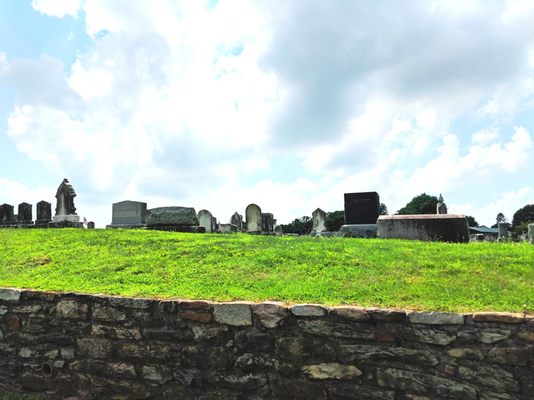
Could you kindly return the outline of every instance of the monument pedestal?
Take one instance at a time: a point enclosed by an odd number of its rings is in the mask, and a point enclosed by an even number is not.
[[[54,228],[83,228],[83,223],[79,222],[80,216],[73,214],[68,215],[57,215],[53,217],[53,222],[49,223],[49,227]]]
[[[345,237],[362,238],[377,238],[377,224],[347,224],[340,227],[340,234]]]

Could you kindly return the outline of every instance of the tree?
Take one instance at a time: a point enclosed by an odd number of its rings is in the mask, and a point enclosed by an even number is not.
[[[421,195],[415,197],[404,207],[397,211],[397,214],[405,215],[410,214],[436,214],[436,207],[438,202],[438,198],[434,196],[430,196],[423,192]]]
[[[344,225],[345,220],[344,219],[345,217],[343,209],[339,211],[329,212],[326,213],[326,223],[325,223],[327,231],[333,232],[334,231],[338,231],[342,225]]]
[[[380,203],[378,211],[379,211],[379,215],[388,215],[388,210],[387,206],[383,203]]]
[[[468,224],[469,227],[478,227],[479,225],[478,223],[473,216],[466,216],[466,217]]]
[[[496,222],[493,226],[492,224],[492,228],[497,228],[499,223],[502,222],[507,222],[507,219],[503,213],[499,212],[496,216]]]
[[[311,217],[307,216],[304,216],[300,218],[293,220],[293,222],[289,224],[281,224],[282,231],[285,233],[292,233],[301,235],[308,234],[311,232],[313,225],[313,221]]]
[[[530,204],[526,205],[515,212],[512,219],[512,229],[515,233],[520,234],[525,233],[528,229],[528,223],[534,223],[534,204]]]

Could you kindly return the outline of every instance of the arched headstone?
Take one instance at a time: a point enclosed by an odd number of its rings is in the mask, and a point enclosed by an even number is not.
[[[246,207],[246,214],[247,232],[254,233],[261,232],[262,213],[260,207],[253,203]]]
[[[207,233],[211,233],[214,232],[213,225],[213,217],[211,213],[208,210],[202,209],[197,214],[199,222],[199,226],[203,227],[205,228]]]
[[[18,205],[18,222],[21,224],[27,225],[32,223],[33,222],[32,209],[32,205],[28,203],[24,202]]]

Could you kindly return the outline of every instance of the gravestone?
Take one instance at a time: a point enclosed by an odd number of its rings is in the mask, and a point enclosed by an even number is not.
[[[528,225],[528,239],[530,243],[534,245],[534,223],[532,223]]]
[[[217,218],[212,216],[211,221],[211,226],[212,232],[217,232],[218,230],[218,225]]]
[[[47,202],[43,200],[43,201],[38,202],[36,206],[36,219],[35,224],[42,227],[44,226],[48,226],[49,223],[52,219],[51,203]]]
[[[222,233],[228,234],[229,233],[235,233],[237,232],[237,228],[235,225],[231,224],[220,224],[219,228],[219,232]]]
[[[379,214],[379,206],[380,204],[378,192],[360,192],[358,193],[345,193],[344,196],[345,218],[345,224],[376,224]]]
[[[24,202],[18,205],[18,223],[22,224],[23,225],[28,225],[33,223],[32,209],[32,205],[28,203]]]
[[[445,205],[442,195],[440,194],[437,205],[436,206],[436,214],[447,214],[448,210],[447,209],[446,203]]]
[[[231,216],[230,221],[231,224],[236,226],[238,232],[241,232],[243,229],[243,217],[237,212],[236,212]]]
[[[69,183],[68,179],[65,178],[59,186],[56,193],[56,197],[57,201],[55,213],[53,220],[55,227],[64,227],[71,226],[82,227],[83,223],[79,223],[79,217],[76,213],[76,209],[74,203],[74,199],[76,196],[73,186]]]
[[[509,236],[509,230],[511,226],[511,224],[506,222],[499,222],[498,224],[498,228],[499,232],[498,237],[499,240],[507,240]]]
[[[316,232],[316,233],[324,231],[326,231],[326,212],[325,212],[319,208],[316,209],[316,210],[312,212],[312,216],[313,222],[312,231]]]
[[[7,204],[3,203],[5,204],[0,205],[0,224],[3,225],[10,225],[14,223],[14,207],[11,205]]]
[[[148,229],[196,233],[205,233],[206,231],[204,227],[199,226],[199,221],[194,208],[190,207],[185,207],[174,206],[170,207],[161,207],[148,210],[146,225]]]
[[[469,241],[469,231],[466,217],[464,215],[446,214],[419,214],[415,215],[398,215],[380,216],[377,221],[378,229],[378,237],[382,238],[405,239],[427,241],[438,241],[463,243]]]
[[[275,232],[274,232],[276,236],[281,236],[283,235],[282,226],[280,225],[276,225],[275,228]]]
[[[109,228],[129,228],[144,227],[147,215],[147,203],[142,202],[126,200],[112,204],[112,223],[106,227]]]
[[[262,215],[260,207],[258,205],[251,203],[246,209],[245,216],[246,214],[247,232],[252,233],[256,233],[261,232],[262,228],[261,224],[262,222]]]
[[[261,213],[261,228],[262,232],[270,234],[274,233],[274,217],[272,213]]]
[[[95,229],[95,222],[91,221],[90,220],[87,224],[87,229]]]
[[[213,219],[214,219],[212,215],[208,210],[203,209],[199,211],[197,215],[199,223],[199,226],[204,227],[207,233],[212,233],[216,231],[216,226],[214,229]]]

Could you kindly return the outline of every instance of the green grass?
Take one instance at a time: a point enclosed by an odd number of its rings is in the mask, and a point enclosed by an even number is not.
[[[164,298],[223,300],[276,300],[289,303],[313,302],[331,305],[341,304],[435,310],[464,311],[486,310],[534,313],[534,246],[524,243],[487,243],[453,244],[394,240],[292,237],[275,237],[240,235],[207,235],[135,230],[73,230],[69,229],[45,230],[1,229],[0,234],[0,286]]]

